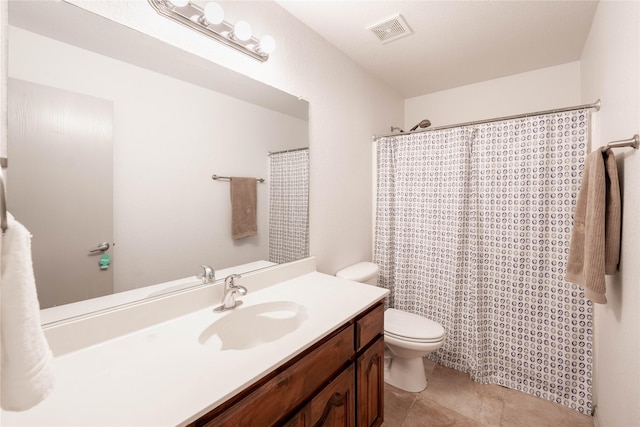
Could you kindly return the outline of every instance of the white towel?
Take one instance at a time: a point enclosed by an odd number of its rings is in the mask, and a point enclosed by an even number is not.
[[[54,379],[52,363],[53,357],[40,324],[40,312],[32,264],[31,249],[31,235],[23,225],[8,215],[8,228],[2,236],[0,289],[1,337],[2,342],[0,406],[5,410],[16,411],[26,410],[36,405],[46,398],[53,389]]]

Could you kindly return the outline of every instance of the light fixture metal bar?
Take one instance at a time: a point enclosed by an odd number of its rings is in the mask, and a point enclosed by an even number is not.
[[[245,54],[259,61],[264,62],[269,58],[268,54],[260,54],[242,44],[241,42],[233,40],[198,22],[198,18],[203,15],[203,10],[197,5],[190,3],[183,7],[174,7],[166,2],[166,0],[148,0],[149,3],[159,14],[220,42]],[[225,21],[217,25],[223,27],[229,32],[233,31],[233,25]],[[255,37],[251,37],[246,43],[258,46],[260,42]]]

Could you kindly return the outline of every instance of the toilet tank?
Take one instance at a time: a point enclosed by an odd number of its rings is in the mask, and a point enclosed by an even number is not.
[[[379,274],[379,268],[376,264],[369,262],[361,262],[345,268],[336,273],[337,277],[354,281],[369,284],[375,286],[377,286]]]

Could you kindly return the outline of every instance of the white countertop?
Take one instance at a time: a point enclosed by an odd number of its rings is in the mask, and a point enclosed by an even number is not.
[[[241,298],[244,302],[240,309],[268,301],[293,301],[305,307],[309,316],[296,330],[275,341],[245,350],[223,350],[199,343],[199,336],[211,323],[233,312],[214,313],[211,307],[55,358],[57,386],[44,402],[28,411],[18,413],[5,411],[0,414],[2,426],[160,426],[181,425],[196,419],[309,347],[334,330],[384,297],[388,291],[384,289],[348,281],[324,274],[313,272],[252,292]]]

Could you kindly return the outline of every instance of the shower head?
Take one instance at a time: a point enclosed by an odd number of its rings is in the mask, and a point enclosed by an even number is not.
[[[418,127],[422,128],[426,128],[430,126],[431,126],[431,122],[427,119],[425,119],[421,121],[416,125],[412,128],[411,127],[410,131],[415,131]]]

